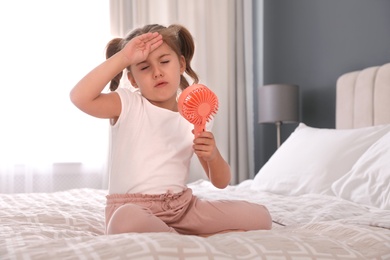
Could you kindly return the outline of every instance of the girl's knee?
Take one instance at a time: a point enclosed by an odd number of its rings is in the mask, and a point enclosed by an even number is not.
[[[265,230],[270,230],[272,227],[272,218],[268,210],[265,206],[261,205],[258,205],[258,216],[260,216],[260,221],[258,227],[258,229]]]
[[[127,204],[118,208],[113,214],[108,224],[107,229],[107,234],[114,234],[136,232],[134,233],[157,232],[168,232],[177,233],[174,229],[170,227],[160,219],[152,213],[152,212],[149,208],[140,206],[135,204]]]
[[[114,211],[111,218],[108,223],[107,228],[107,234],[114,234],[134,232],[142,232],[143,227],[145,222],[144,217],[147,213],[147,209],[145,209],[137,205],[133,204],[127,204],[121,206]]]

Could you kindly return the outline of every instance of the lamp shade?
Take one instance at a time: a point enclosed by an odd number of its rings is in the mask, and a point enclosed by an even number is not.
[[[258,86],[258,123],[274,123],[279,122],[290,123],[299,121],[299,86],[295,85],[283,84],[271,84],[273,85]]]

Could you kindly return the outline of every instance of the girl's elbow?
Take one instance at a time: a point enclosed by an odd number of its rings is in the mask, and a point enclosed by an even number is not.
[[[88,103],[85,99],[83,99],[81,95],[79,95],[76,91],[72,90],[69,95],[70,101],[78,108],[83,111],[85,111]]]
[[[231,179],[230,175],[229,178],[227,178],[223,180],[218,180],[213,182],[212,180],[212,182],[215,187],[220,189],[224,189],[229,186]]]
[[[77,94],[72,90],[69,94],[70,101],[76,106],[78,106],[78,105],[80,102]]]
[[[225,189],[228,185],[229,184],[225,184],[213,183],[214,186],[219,189]]]

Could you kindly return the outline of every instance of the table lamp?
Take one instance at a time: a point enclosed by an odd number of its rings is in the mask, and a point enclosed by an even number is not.
[[[281,123],[293,123],[299,121],[299,86],[295,85],[285,84],[271,84],[271,85],[258,86],[258,123],[273,123],[276,125],[277,135],[277,147],[279,148],[281,144],[280,133]]]

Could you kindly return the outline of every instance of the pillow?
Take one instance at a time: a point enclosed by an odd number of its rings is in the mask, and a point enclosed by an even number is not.
[[[350,201],[375,207],[390,210],[390,133],[388,133],[371,146],[359,159],[348,173],[335,182],[332,186],[333,192],[339,197]]]
[[[334,195],[331,187],[332,183],[347,173],[363,153],[375,142],[390,131],[390,125],[373,126],[354,129],[328,129],[308,127],[301,122],[296,129],[271,157],[260,170],[255,177],[251,187],[253,189],[271,192],[284,195],[298,195],[312,193]]]

